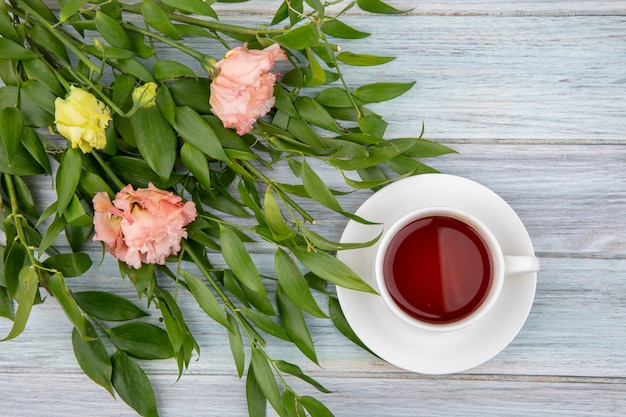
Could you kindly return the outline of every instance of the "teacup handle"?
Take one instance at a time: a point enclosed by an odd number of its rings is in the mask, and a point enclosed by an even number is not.
[[[535,272],[539,270],[539,259],[534,256],[504,256],[505,264],[505,275],[509,275],[520,274],[524,273]]]

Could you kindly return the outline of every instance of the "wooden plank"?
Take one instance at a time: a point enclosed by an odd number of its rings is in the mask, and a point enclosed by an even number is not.
[[[492,375],[501,379],[506,375],[592,377],[620,378],[626,376],[626,337],[622,324],[626,318],[626,311],[622,308],[626,300],[626,293],[614,290],[620,287],[626,268],[626,260],[544,258],[538,280],[536,298],[528,320],[519,335],[505,350],[485,364],[471,370],[469,374]],[[0,373],[51,373],[60,374],[81,372],[72,355],[70,336],[71,326],[52,298],[36,307],[26,330],[18,339],[4,343],[0,352]],[[409,378],[412,374],[393,367],[361,350],[342,337],[328,320],[308,318],[322,369],[311,363],[291,345],[272,338],[268,350],[273,358],[291,361],[322,378],[328,376],[347,377],[353,373],[376,374]],[[235,371],[224,330],[205,316],[188,294],[181,289],[178,295],[181,308],[192,332],[198,340],[202,350],[198,361],[193,360],[187,374],[220,375],[234,375]],[[109,265],[86,273],[85,279],[71,280],[68,284],[74,291],[96,289],[118,293],[133,299],[131,284],[115,276],[115,272]],[[176,378],[176,367],[173,361],[152,361],[144,365],[151,375],[169,375],[173,384]],[[5,320],[0,323],[0,330],[3,334],[9,331]],[[155,310],[150,320],[156,323],[160,314]]]
[[[388,137],[418,135],[424,122],[426,137],[439,140],[478,141],[501,139],[509,140],[586,143],[623,143],[626,129],[626,80],[623,69],[626,65],[626,22],[623,16],[536,17],[486,16],[367,16],[348,16],[344,21],[373,35],[363,40],[339,41],[345,51],[394,56],[398,58],[385,65],[374,67],[341,67],[351,88],[383,80],[390,82],[417,82],[413,88],[398,99],[370,106],[389,122]],[[189,39],[189,45],[219,59],[226,49],[203,39]],[[251,28],[267,20],[258,15],[227,16]],[[199,71],[199,65],[188,59],[184,62]],[[277,66],[280,71],[288,71],[288,64],[282,63]],[[167,51],[160,51],[160,56],[170,58]]]
[[[370,376],[327,378],[322,382],[337,389],[331,394],[310,393],[323,401],[337,416],[372,416],[408,417],[421,413],[433,416],[524,416],[535,415],[547,416],[614,417],[626,413],[626,400],[623,380],[574,381],[563,378],[534,381],[513,377],[508,380],[435,378],[398,378]],[[104,390],[93,386],[82,376],[73,374],[55,375],[46,374],[28,375],[14,375],[0,374],[0,384],[3,388],[3,400],[0,404],[0,414],[9,417],[64,417],[71,415],[97,417],[126,417],[137,416],[119,398],[116,402]],[[167,376],[157,375],[152,377],[161,397],[161,417],[225,416],[234,417],[246,417],[243,384],[230,376],[187,375],[174,385]],[[63,386],[63,391],[59,392],[53,387]],[[267,415],[276,416],[271,410]]]
[[[459,153],[423,161],[445,173],[466,177],[489,187],[503,198],[515,209],[527,228],[537,251],[544,255],[626,258],[626,242],[620,237],[626,235],[626,223],[613,220],[626,217],[626,148],[618,145],[570,145],[510,144],[497,143],[467,144],[449,143]],[[347,221],[341,215],[308,203],[307,208],[317,219],[316,230],[331,239],[339,239]],[[51,203],[53,198],[50,177],[27,178],[35,198],[43,209]],[[348,190],[340,173],[324,164],[312,160],[311,163],[331,188]],[[368,191],[359,191],[340,198],[344,210],[355,211],[372,193]],[[295,182],[287,164],[277,164],[273,171],[266,173],[273,179],[285,182]]]
[[[522,18],[508,17],[394,17],[388,24],[384,19],[373,20],[371,25],[366,24],[369,18],[354,19],[374,34],[369,41],[351,43],[346,47],[355,52],[375,50],[379,53],[398,57],[395,61],[380,67],[348,71],[348,79],[352,82],[370,82],[377,77],[394,82],[418,81],[416,86],[400,99],[377,106],[390,123],[389,136],[400,136],[419,132],[423,121],[426,137],[438,139],[469,140],[500,139],[592,141],[624,141],[626,111],[624,82],[626,25],[623,17]]]
[[[524,327],[516,339],[494,359],[466,373],[433,378],[405,372],[375,358],[344,340],[327,320],[310,322],[323,370],[318,369],[292,347],[272,341],[271,355],[298,363],[336,393],[320,397],[337,415],[406,416],[418,414],[455,416],[528,415],[616,416],[626,414],[624,387],[626,383],[626,343],[623,277],[626,270],[626,224],[626,182],[625,115],[626,23],[624,1],[439,1],[423,4],[401,0],[389,0],[399,8],[416,7],[409,15],[378,17],[351,14],[344,21],[374,33],[370,39],[345,43],[347,50],[399,56],[393,63],[381,67],[347,70],[352,85],[377,81],[419,81],[412,91],[396,101],[373,106],[390,121],[389,136],[415,135],[426,123],[426,136],[449,144],[462,153],[429,161],[443,172],[465,176],[489,186],[511,204],[525,222],[542,262],[535,303]],[[116,401],[82,374],[72,355],[68,322],[52,298],[35,308],[25,334],[0,346],[0,416],[135,416],[121,400]],[[213,415],[246,416],[244,383],[236,378],[224,330],[209,321],[183,290],[179,301],[189,324],[202,347],[202,354],[177,384],[175,363],[160,360],[145,366],[158,394],[163,417]],[[73,290],[95,289],[110,290],[134,298],[132,284],[119,278],[116,264],[108,257],[103,265],[68,283]],[[226,12],[224,19],[254,26],[269,19],[277,1],[254,2],[255,10],[240,14],[234,10],[251,5],[219,4]],[[325,210],[313,208],[321,233],[338,239],[346,220]],[[270,248],[258,244],[252,254],[263,272],[271,272],[272,257]],[[49,178],[28,183],[43,202],[51,202]],[[354,211],[370,193],[358,191],[342,200],[346,210]],[[331,187],[342,188],[342,178],[324,166],[315,166]],[[225,50],[206,44],[206,40],[189,40],[197,48],[220,57]],[[287,168],[278,166],[275,178],[287,180]],[[9,322],[1,320],[0,335],[8,332]],[[88,250],[98,260],[99,250],[95,245]]]
[[[453,143],[449,145],[460,153],[423,161],[445,173],[466,177],[489,187],[503,198],[515,209],[527,228],[537,251],[542,254],[560,256],[587,257],[625,257],[626,245],[621,237],[626,233],[626,225],[613,219],[626,218],[626,148],[616,145],[561,145],[484,143],[478,144]],[[309,206],[316,217],[319,231],[331,238],[339,239],[346,222],[338,215]],[[332,188],[347,190],[343,178],[331,168],[318,163],[313,166]],[[340,198],[345,210],[355,211],[371,193],[360,191]],[[288,168],[280,165],[269,175],[285,182],[288,177]]]
[[[419,2],[412,0],[389,0],[385,2],[402,11],[407,11],[409,15],[437,15],[441,16],[466,14],[467,15],[510,15],[514,16],[555,15],[563,16],[580,15],[626,15],[626,8],[622,0],[610,0],[600,1],[578,0],[573,1],[565,0],[530,0],[513,2],[506,0],[484,0],[480,1],[470,0],[458,0]],[[241,5],[225,3],[218,3],[214,6],[216,10],[226,11],[239,10],[252,14],[267,14],[274,13],[277,7],[276,0],[254,1],[254,8],[250,8],[250,3]],[[329,9],[339,10],[345,7],[350,2],[344,1]],[[348,14],[362,14],[362,12],[352,9]]]

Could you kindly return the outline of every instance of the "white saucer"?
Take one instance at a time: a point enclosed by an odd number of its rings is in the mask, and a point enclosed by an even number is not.
[[[337,295],[347,320],[358,337],[376,354],[393,365],[411,371],[426,374],[443,374],[459,372],[478,366],[498,354],[511,342],[521,329],[530,311],[534,298],[537,276],[535,272],[508,278],[505,282],[500,298],[492,309],[479,321],[463,329],[452,332],[433,332],[416,328],[396,316],[384,303],[380,296],[337,287]],[[534,256],[534,251],[528,233],[518,216],[504,200],[488,188],[465,178],[443,174],[422,174],[395,182],[375,193],[362,204],[356,214],[368,220],[381,223],[386,228],[405,214],[416,209],[429,206],[449,206],[467,211],[482,221],[492,230],[506,255],[519,255]],[[356,272],[361,278],[377,289],[373,273],[377,244],[367,248],[339,251],[337,257]],[[364,225],[350,220],[341,238],[341,242],[364,242],[374,238],[381,232],[381,226]]]

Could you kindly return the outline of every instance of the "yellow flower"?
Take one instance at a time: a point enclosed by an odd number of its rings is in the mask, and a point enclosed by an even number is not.
[[[148,108],[154,106],[156,102],[157,84],[153,82],[149,82],[145,84],[134,89],[132,95],[132,99],[135,106],[138,107]]]
[[[66,99],[58,98],[55,101],[55,122],[58,132],[66,138],[71,141],[72,148],[79,148],[85,153],[91,152],[92,148],[101,149],[106,146],[106,140],[105,129],[111,119],[109,109],[92,94],[77,87],[71,86],[70,91]]]

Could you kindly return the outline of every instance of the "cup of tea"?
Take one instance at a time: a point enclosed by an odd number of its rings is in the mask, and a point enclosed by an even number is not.
[[[520,274],[538,271],[539,260],[533,256],[515,256],[504,254],[495,236],[483,222],[465,211],[449,207],[428,207],[411,212],[396,221],[384,232],[378,247],[374,264],[376,282],[382,299],[395,314],[407,322],[419,328],[432,331],[448,331],[459,330],[480,320],[494,305],[498,299],[505,281],[509,279],[523,279]]]

